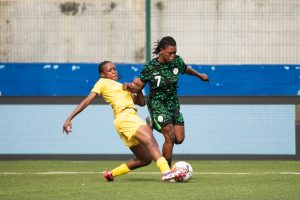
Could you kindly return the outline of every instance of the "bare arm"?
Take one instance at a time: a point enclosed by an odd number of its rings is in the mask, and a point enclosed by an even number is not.
[[[192,76],[196,76],[197,77],[203,81],[209,81],[208,75],[204,74],[205,73],[200,73],[188,66],[187,67],[185,71],[185,73]]]
[[[68,135],[71,131],[72,133],[72,122],[71,124],[72,119],[82,111],[97,97],[97,93],[92,92],[79,104],[69,116],[66,120],[63,126],[63,132],[67,133]]]
[[[139,105],[140,106],[145,106],[145,98],[142,92],[143,91],[140,91],[136,93],[132,93],[133,99],[135,104]]]
[[[144,84],[140,79],[141,78],[135,78],[132,83],[124,83],[123,85],[123,89],[132,93],[133,99],[135,104],[142,106],[145,106],[145,98],[142,92],[142,90],[145,86],[145,82]]]
[[[142,91],[145,86],[145,83],[142,82],[140,78],[135,78],[132,83],[124,83],[123,85],[123,89],[129,91],[133,93],[139,93],[137,92]]]

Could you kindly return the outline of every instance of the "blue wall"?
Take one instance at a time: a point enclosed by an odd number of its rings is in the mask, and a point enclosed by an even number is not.
[[[185,119],[186,129],[186,141],[181,145],[175,146],[174,153],[179,154],[224,154],[295,155],[296,151],[295,140],[295,105],[181,105]],[[109,105],[91,105],[83,112],[73,120],[74,130],[72,134],[68,136],[62,133],[62,126],[66,118],[77,105],[0,105],[0,154],[104,154],[126,154],[131,153],[123,144],[113,127],[113,114]],[[178,95],[185,96],[210,95],[283,95],[296,96],[300,95],[300,66],[294,65],[218,65],[214,66],[206,65],[193,65],[193,68],[200,72],[207,73],[211,79],[210,83],[202,82],[194,77],[183,75],[180,80]],[[84,96],[88,94],[99,77],[96,64],[69,63],[65,64],[59,63],[55,64],[51,63],[0,63],[0,91],[2,96]],[[117,64],[121,82],[128,82],[140,74],[143,64]],[[138,110],[143,119],[149,114],[145,107]],[[160,133],[154,132],[161,147],[163,139]]]
[[[203,82],[194,77],[183,75],[180,80],[178,94],[181,96],[197,96],[201,95],[214,96],[234,96],[253,95],[296,96],[300,95],[300,65],[192,65],[197,71],[208,74],[210,78],[210,83]],[[97,68],[99,64],[91,63],[0,63],[0,91],[2,96],[84,96],[88,94],[99,77]],[[117,64],[117,68],[120,76],[120,82],[131,82],[133,78],[138,76],[143,66],[142,64]]]

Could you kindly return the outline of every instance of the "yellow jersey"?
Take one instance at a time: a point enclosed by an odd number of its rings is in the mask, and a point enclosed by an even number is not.
[[[102,95],[103,99],[109,104],[110,104],[114,112],[115,119],[117,115],[125,109],[128,108],[132,108],[136,109],[135,105],[134,104],[133,98],[130,92],[123,90],[123,85],[120,83],[116,81],[110,79],[104,78],[100,78],[94,86],[91,92],[94,92],[98,94],[98,95]]]

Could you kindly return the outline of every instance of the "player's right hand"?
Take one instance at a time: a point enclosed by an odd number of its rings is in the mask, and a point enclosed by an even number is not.
[[[131,83],[124,83],[123,86],[123,90],[128,91],[130,91],[131,87]]]
[[[207,74],[203,74],[202,72],[200,79],[203,81],[204,81],[208,82],[209,80],[209,78]]]

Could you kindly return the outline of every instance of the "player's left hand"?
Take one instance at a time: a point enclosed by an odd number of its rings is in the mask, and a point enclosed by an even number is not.
[[[63,133],[64,133],[68,134],[72,132],[72,124],[70,120],[66,120],[66,121],[63,126]]]
[[[200,78],[203,82],[204,81],[208,82],[209,80],[208,75],[206,74],[201,74]]]

